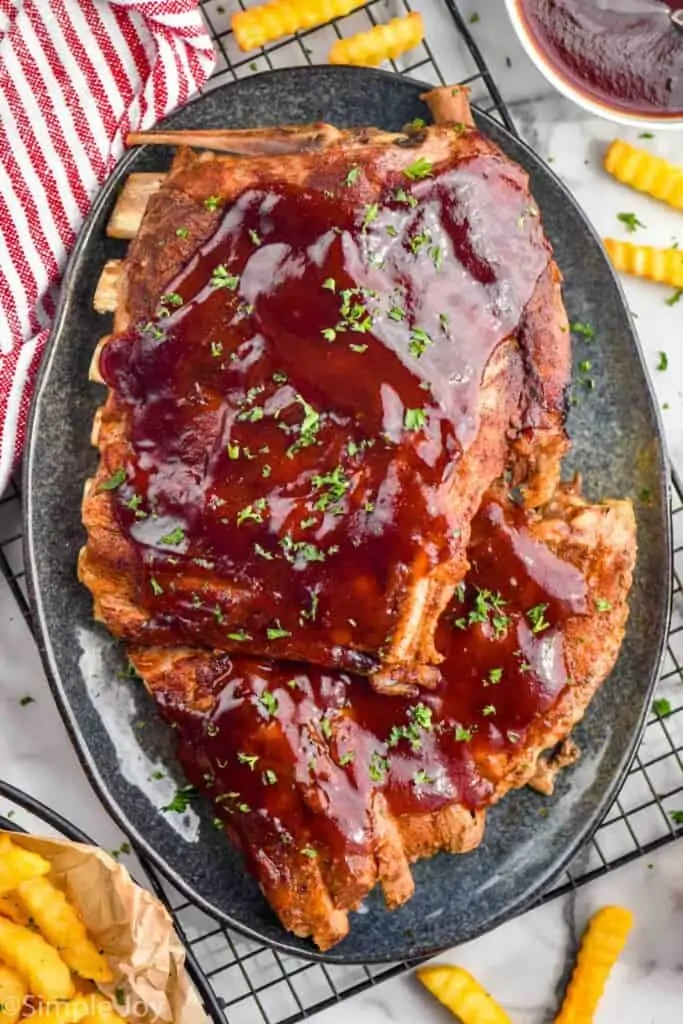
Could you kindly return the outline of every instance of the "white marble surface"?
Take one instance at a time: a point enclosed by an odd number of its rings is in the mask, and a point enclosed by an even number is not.
[[[537,1024],[552,1020],[579,932],[592,910],[611,901],[629,906],[636,915],[636,931],[614,973],[596,1019],[596,1024],[672,1024],[683,1013],[683,841],[678,841],[579,890],[574,896],[548,904],[441,958],[468,966],[506,1006],[515,1024]],[[472,26],[525,137],[544,156],[552,158],[553,169],[565,180],[602,235],[626,236],[616,213],[632,210],[647,227],[638,232],[638,240],[666,245],[683,236],[683,217],[611,181],[599,168],[603,143],[619,134],[635,139],[638,133],[591,118],[553,93],[530,64],[513,37],[500,0],[468,0],[461,5],[466,15],[479,14]],[[72,751],[66,731],[53,704],[32,639],[4,582],[0,580],[0,775],[61,811],[110,850],[123,838],[98,804]],[[658,396],[673,461],[683,472],[683,304],[666,306],[669,290],[626,279],[624,284]],[[341,1024],[352,1015],[361,1024],[422,1020],[447,1021],[449,1016],[424,993],[411,975],[388,982],[320,1016],[320,1024]],[[419,0],[426,17],[433,50],[447,76],[457,79],[468,65],[437,0]],[[642,143],[656,152],[683,162],[683,133],[667,133]],[[13,502],[0,507],[0,542],[18,531],[17,508]],[[668,371],[658,371],[659,351],[668,353]],[[293,62],[295,53],[280,55],[275,63]],[[220,21],[219,0],[211,0],[215,15]],[[16,544],[9,554],[19,562]],[[21,703],[29,695],[35,702]]]

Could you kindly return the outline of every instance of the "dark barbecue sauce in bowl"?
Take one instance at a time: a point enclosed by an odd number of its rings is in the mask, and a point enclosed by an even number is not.
[[[522,510],[489,499],[475,518],[467,586],[460,589],[439,625],[438,644],[444,656],[439,687],[413,701],[376,694],[363,679],[301,665],[217,656],[203,661],[191,707],[181,702],[172,688],[157,696],[163,715],[176,724],[180,758],[191,782],[213,799],[218,817],[243,849],[256,875],[264,870],[264,859],[284,873],[295,852],[303,857],[328,856],[348,865],[371,849],[371,797],[380,790],[394,815],[432,812],[457,803],[471,810],[487,805],[497,782],[529,739],[529,729],[543,720],[571,680],[567,676],[564,648],[567,619],[587,613],[587,589],[582,573],[529,534]]]
[[[683,0],[517,0],[519,10],[535,42],[555,71],[573,87],[592,99],[629,115],[683,117],[683,28],[678,28],[671,17],[672,12],[683,11]]]

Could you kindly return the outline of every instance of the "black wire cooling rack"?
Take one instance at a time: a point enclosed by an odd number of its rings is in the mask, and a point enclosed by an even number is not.
[[[139,855],[140,875],[169,907],[188,952],[188,967],[210,1016],[219,1024],[293,1024],[409,968],[410,963],[363,966],[330,966],[279,953],[237,934],[202,911],[170,885]],[[673,840],[683,822],[683,485],[675,474],[672,483],[675,552],[672,625],[658,691],[639,751],[623,787],[595,837],[539,902],[566,892]],[[244,5],[242,0],[204,0],[202,7],[218,53],[217,70],[206,89],[261,71],[286,66],[324,63],[332,42],[411,9],[407,0],[373,0],[339,22],[289,38],[247,56],[239,53],[230,30],[230,14]],[[514,132],[514,124],[455,0],[419,0],[431,43],[424,43],[408,57],[391,63],[393,70],[432,84],[446,83],[441,68],[448,71],[448,81],[470,85],[476,105]],[[27,601],[22,552],[20,488],[15,482],[0,500],[0,569],[30,628],[32,619]],[[70,839],[86,839],[78,829],[28,796],[0,781],[3,804],[0,825],[44,832],[45,827]]]

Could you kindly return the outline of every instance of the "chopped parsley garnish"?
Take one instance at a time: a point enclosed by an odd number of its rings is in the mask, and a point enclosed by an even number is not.
[[[418,255],[421,248],[427,245],[431,242],[431,235],[429,231],[424,230],[421,232],[413,236],[409,239],[409,246],[413,254]]]
[[[239,459],[240,453],[240,447],[238,443],[233,443],[229,442],[227,445],[227,452],[230,460],[235,460]]]
[[[589,360],[584,360],[579,363],[579,371],[583,373],[591,372],[593,363]]]
[[[263,479],[270,477],[272,470],[271,466],[268,464],[264,464],[261,471]]]
[[[413,707],[409,708],[408,713],[411,719],[423,729],[429,732],[432,728],[432,709],[426,705],[421,703]]]
[[[188,237],[190,233],[188,228],[184,227],[180,227],[176,229],[176,236],[184,239]]]
[[[426,123],[424,119],[420,118],[415,118],[409,123],[409,128],[416,130],[418,130],[424,127]]]
[[[387,225],[385,229],[386,233],[391,237],[394,238],[398,236],[398,232],[396,228],[392,225]]]
[[[121,467],[110,477],[99,485],[98,490],[101,491],[109,491],[114,490],[121,486],[126,480],[126,473],[125,469]]]
[[[603,598],[595,598],[595,606],[598,612],[605,612],[611,610],[612,606],[611,602]]]
[[[164,593],[163,587],[160,585],[154,577],[150,577],[150,583],[152,591],[155,596],[159,596]]]
[[[214,737],[219,734],[220,730],[217,724],[213,722],[208,722],[206,732],[209,737]]]
[[[350,481],[345,477],[343,468],[339,465],[331,472],[323,475],[317,474],[313,476],[312,483],[315,490],[324,492],[317,499],[315,505],[316,510],[323,511],[334,508],[342,499],[350,486]]]
[[[410,339],[408,346],[409,350],[416,358],[420,358],[426,350],[429,345],[434,343],[427,332],[421,328],[412,328]]]
[[[208,197],[204,200],[204,205],[209,212],[214,212],[218,208],[222,201],[220,196],[213,195]]]
[[[683,296],[683,288],[678,288],[664,302],[669,306],[673,306],[677,304]]]
[[[238,761],[242,764],[246,765],[253,771],[259,759],[259,755],[250,755],[242,752],[238,752],[237,757]]]
[[[388,312],[388,316],[392,319],[396,321],[401,321],[405,319],[406,313],[404,309],[398,306],[392,306]]]
[[[416,408],[418,409],[406,409],[404,417],[404,429],[413,431],[422,429],[427,424],[427,415],[424,409]]]
[[[36,702],[34,697],[27,695],[23,697],[19,700],[20,706],[24,707]]]
[[[332,732],[332,728],[331,723],[329,719],[324,716],[320,721],[320,727],[322,735],[327,739],[331,738]]]
[[[548,607],[548,603],[541,603],[528,610],[526,614],[532,624],[532,633],[540,633],[551,626],[545,619],[544,614]]]
[[[617,214],[617,219],[625,225],[627,232],[631,233],[635,232],[638,227],[642,228],[646,227],[633,212],[622,212]]]
[[[160,303],[164,305],[169,305],[175,307],[179,307],[183,305],[183,298],[176,292],[170,292],[161,296]]]
[[[673,823],[677,825],[683,825],[683,810],[674,810],[669,813],[670,817]]]
[[[458,725],[455,727],[454,736],[455,740],[459,742],[468,742],[472,739],[473,733],[472,729]]]
[[[638,137],[642,139],[653,139],[654,137],[652,133],[650,132],[645,131],[640,133],[639,133]]]
[[[587,323],[581,322],[574,322],[570,324],[570,331],[573,333],[584,337],[588,340],[593,339],[595,335],[595,330],[593,326]]]
[[[389,769],[389,763],[388,759],[377,752],[373,752],[369,764],[369,773],[373,782],[383,782]]]
[[[371,203],[365,208],[363,221],[362,224],[362,230],[365,230],[372,223],[376,220],[379,214],[379,204],[375,203]]]
[[[419,157],[413,164],[403,170],[403,175],[412,180],[418,180],[423,179],[432,175],[433,167],[432,163],[423,157]]]
[[[250,239],[255,246],[259,246],[261,243],[261,238],[258,233],[255,229],[249,229],[249,235]]]
[[[251,635],[242,628],[238,630],[227,634],[227,638],[233,641],[238,642],[242,642],[247,641],[253,639]]]
[[[311,845],[307,845],[302,848],[300,852],[305,856],[311,859],[317,859],[318,853]]]
[[[343,767],[347,766],[354,761],[355,757],[355,751],[349,751],[342,755],[339,759],[339,765]]]
[[[486,717],[488,717],[496,714],[496,707],[492,704],[487,704],[482,710],[482,714]]]
[[[279,708],[279,703],[276,697],[269,690],[265,690],[258,699],[260,704],[264,707],[270,717],[274,717],[277,715]]]
[[[349,187],[356,183],[360,175],[361,171],[360,167],[354,165],[349,171],[344,180],[345,187]]]
[[[441,268],[443,261],[443,251],[441,247],[437,246],[433,246],[430,250],[429,253],[433,263],[437,271]]]
[[[275,771],[271,769],[265,769],[262,774],[262,780],[264,785],[273,785],[277,783],[278,777]]]
[[[324,328],[320,332],[327,342],[332,342],[335,340],[337,331],[333,328]]]
[[[503,668],[494,668],[489,671],[488,678],[488,682],[494,685],[498,684],[501,680],[503,675]]]
[[[670,714],[672,707],[670,701],[665,698],[658,698],[652,702],[652,711],[659,717]]]
[[[409,194],[402,188],[399,188],[394,194],[395,201],[408,205],[411,209],[418,205],[418,200],[413,196]]]
[[[321,415],[309,404],[305,400],[300,394],[295,395],[295,401],[303,407],[304,415],[302,422],[299,427],[299,436],[295,443],[287,451],[288,457],[292,458],[296,452],[303,448],[308,447],[316,443],[317,437],[317,433],[321,425]]]
[[[326,556],[325,552],[311,543],[304,541],[293,541],[290,534],[286,534],[280,541],[286,560],[292,564],[300,560],[306,563],[311,562],[321,562],[325,560]]]
[[[307,620],[314,622],[317,616],[319,600],[318,592],[314,590],[309,590],[310,596],[310,604],[308,609],[304,609],[300,612],[299,621],[301,625],[304,625]]]
[[[247,506],[238,512],[237,521],[238,526],[244,522],[252,520],[259,523],[263,523],[263,513],[267,507],[267,500],[264,498],[260,498],[252,505]]]
[[[110,855],[117,861],[121,855],[131,854],[131,846],[129,842],[125,841],[120,844],[119,847],[110,851]],[[118,1004],[119,1002],[119,994],[123,994],[118,988],[115,992],[115,997]]]
[[[657,370],[662,371],[666,371],[668,368],[668,358],[667,353],[663,351],[658,351],[659,358],[657,366]]]
[[[211,353],[212,357],[217,358],[221,356],[223,352],[223,344],[219,341],[217,342],[211,342]]]
[[[418,769],[413,776],[413,785],[418,786],[432,784],[435,782],[435,778],[428,775],[424,769]]]
[[[456,628],[465,629],[476,623],[493,626],[496,640],[504,636],[511,621],[503,609],[506,602],[500,593],[477,588],[474,606],[466,616],[455,619],[454,624]]]
[[[239,275],[234,275],[230,274],[224,264],[220,264],[213,270],[210,283],[213,288],[225,288],[231,291],[235,291],[238,286],[240,280]]]
[[[329,290],[332,292],[336,292],[336,283],[334,278],[329,277],[323,282],[322,287],[324,289]]]
[[[185,532],[182,528],[178,527],[161,537],[159,543],[169,545],[179,545],[185,538]]]
[[[281,626],[279,620],[275,620],[275,625],[266,628],[266,635],[268,640],[273,640],[290,637],[292,634]]]
[[[368,346],[367,344],[349,344],[349,349],[356,353],[363,353],[367,350]]]
[[[165,806],[160,809],[165,812],[184,813],[187,809],[196,792],[195,788],[191,785],[187,785],[178,789],[172,800]]]
[[[217,603],[213,609],[213,614],[218,624],[223,624],[224,620],[223,612]]]
[[[480,18],[479,13],[475,12],[470,16],[469,20],[469,24],[476,24],[479,22]]]
[[[288,378],[286,374],[282,372],[277,371],[273,373],[272,378],[273,382],[277,384],[283,384],[287,382]]]
[[[254,543],[254,549],[255,553],[266,560],[274,560],[275,557],[273,553],[269,552],[258,543]]]

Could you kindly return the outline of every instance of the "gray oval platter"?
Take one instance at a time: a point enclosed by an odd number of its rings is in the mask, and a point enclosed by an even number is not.
[[[590,322],[595,329],[594,341],[575,340],[576,395],[569,422],[575,448],[569,466],[580,467],[590,497],[650,495],[648,502],[638,504],[639,556],[627,635],[617,666],[575,733],[584,755],[578,766],[564,773],[551,801],[525,790],[511,795],[491,812],[483,846],[465,857],[440,856],[415,866],[417,893],[405,907],[388,914],[376,892],[353,918],[350,937],[322,956],[308,942],[285,934],[235,853],[213,826],[211,808],[202,801],[192,802],[184,815],[161,811],[184,780],[173,753],[173,732],[160,722],[142,687],[121,674],[126,664],[121,646],[92,620],[90,595],[76,581],[76,557],[84,539],[79,513],[83,482],[93,471],[97,457],[89,442],[92,418],[104,392],[86,380],[92,349],[109,324],[92,310],[93,291],[105,260],[123,255],[123,244],[105,238],[104,227],[120,186],[129,172],[167,168],[169,152],[152,148],[129,152],[97,197],[69,264],[51,340],[34,399],[25,469],[26,554],[36,626],[52,690],[89,778],[108,810],[138,846],[182,891],[239,931],[289,952],[333,962],[384,962],[421,956],[471,938],[529,905],[551,882],[593,832],[615,796],[635,750],[659,670],[668,622],[671,553],[667,465],[658,415],[627,307],[596,235],[566,189],[534,153],[483,114],[478,126],[527,170],[564,278],[569,319]],[[167,120],[168,127],[241,127],[324,120],[344,126],[371,124],[394,130],[424,113],[420,84],[383,72],[349,68],[316,67],[282,70],[242,80],[211,92]],[[577,364],[590,357],[595,390],[580,387]]]

